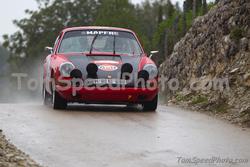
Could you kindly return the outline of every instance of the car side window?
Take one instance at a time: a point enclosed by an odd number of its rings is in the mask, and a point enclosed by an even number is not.
[[[61,33],[56,39],[55,43],[54,44],[53,49],[55,52],[55,50],[60,38],[61,38]]]

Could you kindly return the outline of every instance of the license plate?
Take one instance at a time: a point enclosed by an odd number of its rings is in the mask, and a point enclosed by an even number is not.
[[[119,85],[125,85],[127,84],[127,80],[115,79],[90,79],[86,82],[88,82],[88,84],[105,85],[107,84],[112,85],[112,84]]]

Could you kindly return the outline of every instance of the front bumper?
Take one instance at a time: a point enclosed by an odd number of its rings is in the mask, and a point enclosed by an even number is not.
[[[115,104],[136,103],[142,103],[144,102],[153,100],[158,93],[158,88],[151,89],[147,88],[123,88],[111,89],[107,87],[101,88],[91,87],[93,88],[87,88],[81,87],[83,88],[76,87],[74,88],[72,87],[65,90],[62,86],[58,85],[56,87],[57,92],[65,99],[69,102],[91,103],[100,103]]]

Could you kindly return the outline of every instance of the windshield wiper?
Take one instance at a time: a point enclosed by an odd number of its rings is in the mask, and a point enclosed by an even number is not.
[[[92,54],[93,46],[95,42],[96,38],[97,40],[98,34],[96,34],[93,39],[90,47],[90,50],[89,54]]]

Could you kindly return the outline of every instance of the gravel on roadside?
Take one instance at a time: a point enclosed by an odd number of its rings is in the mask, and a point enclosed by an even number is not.
[[[40,165],[39,165],[35,162],[27,155],[18,149],[6,139],[2,132],[1,128],[0,131],[0,167],[40,167]]]

